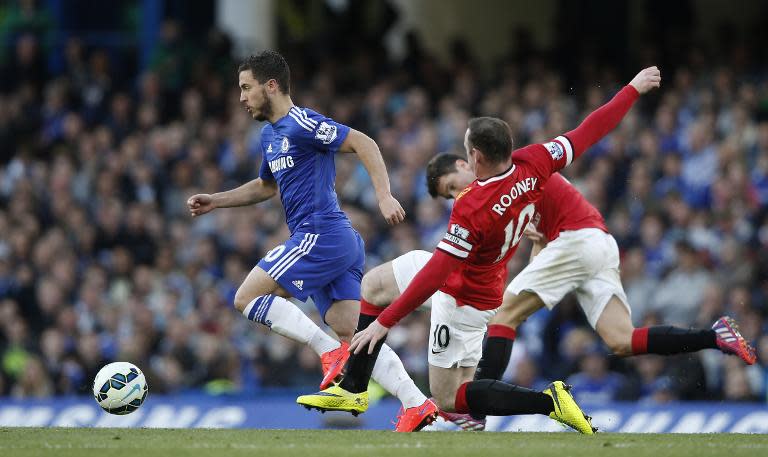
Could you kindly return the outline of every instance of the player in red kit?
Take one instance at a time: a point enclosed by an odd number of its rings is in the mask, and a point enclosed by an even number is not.
[[[467,342],[481,340],[486,324],[501,303],[507,271],[507,262],[514,253],[528,223],[536,212],[535,202],[541,198],[542,189],[552,174],[565,167],[616,126],[640,95],[660,85],[660,72],[653,66],[642,71],[609,102],[587,117],[579,127],[545,144],[534,144],[512,152],[511,130],[505,122],[494,118],[477,118],[470,120],[465,139],[468,162],[478,179],[457,196],[445,236],[430,259],[403,294],[384,310],[366,303],[361,304],[361,314],[371,316],[370,323],[353,337],[351,349],[354,353],[347,365],[346,373],[340,384],[317,394],[302,396],[296,401],[308,407],[346,410],[346,406],[365,394],[372,364],[389,328],[435,293],[454,307],[454,317],[468,321]],[[591,425],[560,381],[556,381],[543,393],[488,379],[459,383],[467,367],[458,362],[455,366],[434,369],[447,370],[444,377],[456,380],[454,399],[439,405],[443,410],[480,415],[545,414],[583,433],[594,433]],[[327,400],[330,396],[338,401],[338,406]]]
[[[756,362],[756,352],[738,331],[738,327],[732,318],[725,316],[718,319],[710,329],[686,329],[670,326],[659,326],[636,328],[632,324],[630,307],[620,279],[619,270],[619,251],[615,239],[609,234],[602,215],[565,178],[553,176],[546,188],[547,197],[537,207],[537,213],[527,235],[534,240],[530,263],[507,287],[501,307],[489,323],[489,335],[477,373],[478,378],[498,379],[508,363],[517,327],[536,311],[544,307],[551,309],[569,293],[573,291],[590,324],[616,356],[629,356],[648,353],[665,355],[693,352],[705,349],[718,349],[727,354],[737,355],[749,365]]]
[[[477,373],[467,370],[462,382],[477,379],[500,379],[508,363],[517,327],[532,313],[545,306],[552,308],[568,292],[575,292],[584,314],[617,356],[625,356],[654,351],[660,354],[691,352],[707,348],[719,348],[723,353],[739,355],[748,365],[754,363],[755,351],[741,336],[730,318],[724,317],[717,320],[711,329],[682,329],[671,327],[633,328],[630,318],[630,308],[618,275],[619,252],[615,242],[609,234],[603,216],[559,173],[550,177],[536,206],[536,213],[523,234],[534,241],[530,264],[518,274],[507,288],[502,305],[488,324],[486,345],[481,361],[477,350],[462,340],[462,329],[450,325],[455,319],[448,318],[436,293],[424,304],[433,307],[428,358],[430,366],[478,366]],[[360,294],[364,301],[379,307],[388,306],[405,290],[431,257],[431,252],[414,250],[376,267],[364,275]],[[430,160],[427,169],[428,190],[431,196],[453,199],[476,179],[466,160],[454,154],[441,154]],[[484,430],[485,418],[440,411],[442,417],[465,430]],[[430,377],[431,390],[439,404],[447,402],[441,395],[452,395],[438,371]],[[639,336],[644,334],[656,340],[638,346]],[[404,409],[400,420],[409,419],[409,409]]]
[[[530,264],[518,274],[507,288],[502,305],[488,324],[488,336],[474,379],[500,379],[508,364],[517,327],[534,312],[545,306],[551,309],[569,292],[574,292],[589,322],[618,357],[649,353],[665,355],[692,352],[710,348],[738,356],[748,364],[753,364],[756,358],[755,351],[740,334],[734,320],[727,316],[719,318],[710,329],[685,329],[669,326],[634,328],[630,318],[631,311],[619,275],[619,252],[616,242],[608,232],[603,216],[562,176],[555,174],[548,180],[541,200],[536,203],[537,211],[524,233],[534,241]],[[429,193],[453,199],[471,175],[466,163],[458,157],[446,155],[434,158],[428,167],[428,180],[432,182]],[[391,266],[398,285],[410,280],[424,264],[424,251],[414,251],[392,261]],[[377,299],[385,298],[384,287],[387,282],[381,271],[373,271],[380,281],[364,280],[363,299],[368,300],[367,294]],[[464,428],[483,428],[484,416],[472,417],[441,412],[442,416]],[[440,325],[433,315],[432,326]]]

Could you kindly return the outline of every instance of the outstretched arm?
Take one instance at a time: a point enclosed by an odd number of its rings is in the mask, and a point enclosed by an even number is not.
[[[661,77],[659,71],[655,66],[643,70],[608,102],[590,114],[577,128],[557,137],[545,144],[535,144],[513,151],[513,161],[529,164],[532,172],[545,179],[553,173],[569,165],[590,147],[601,139],[618,125],[640,95],[660,86]]]
[[[349,133],[339,149],[340,152],[352,152],[357,154],[370,176],[373,184],[382,214],[390,225],[394,225],[403,221],[405,216],[405,212],[399,202],[391,195],[390,184],[385,165],[379,149],[375,141],[363,133],[353,129],[350,129]]]
[[[565,134],[573,146],[573,155],[574,159],[580,155],[616,127],[626,114],[640,95],[660,86],[661,78],[660,72],[656,66],[645,69],[638,73],[633,80],[618,93],[607,103],[593,112],[575,129]]]
[[[213,194],[213,198],[216,206],[221,208],[243,206],[254,204],[267,200],[277,194],[277,185],[276,181],[257,178],[237,188],[227,191]]]
[[[190,212],[193,217],[204,214],[218,208],[233,207],[250,205],[264,201],[276,195],[277,191],[277,185],[275,181],[258,178],[231,190],[213,194],[199,194],[191,196],[187,202]]]

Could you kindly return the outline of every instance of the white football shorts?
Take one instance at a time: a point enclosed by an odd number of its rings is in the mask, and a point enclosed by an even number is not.
[[[439,291],[432,296],[431,324],[430,329],[428,361],[431,365],[443,368],[464,367],[476,367],[482,357],[483,341],[489,320],[496,314],[497,309],[484,311],[468,306],[457,306],[456,301],[452,296]]]
[[[428,362],[432,365],[443,368],[464,367],[472,367],[477,365],[482,355],[482,345],[488,322],[495,314],[497,310],[482,311],[469,306],[457,306],[454,298],[438,290],[425,305],[431,304],[431,321],[428,354]],[[432,254],[426,251],[416,250],[407,253],[393,260],[392,264],[395,278],[399,289],[401,293],[406,289],[415,276],[429,260]]]
[[[412,250],[392,260],[392,266],[396,282],[400,293],[404,292],[413,279],[429,260],[433,254],[429,252],[421,250]],[[422,305],[427,307],[431,306],[431,298]]]
[[[549,243],[539,253],[514,279],[507,288],[507,292],[517,295],[524,291],[536,293],[550,310],[569,293],[573,291],[590,324],[594,328],[610,298],[615,295],[632,315],[619,274],[619,251],[615,238],[599,229],[589,228],[577,230],[561,232],[558,238]]]

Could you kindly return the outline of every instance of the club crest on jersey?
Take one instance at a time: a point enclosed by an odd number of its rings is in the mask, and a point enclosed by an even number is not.
[[[559,142],[554,141],[544,144],[545,147],[549,152],[553,160],[559,160],[563,157],[565,152],[563,146]]]
[[[336,139],[337,135],[337,128],[335,125],[331,125],[325,122],[321,122],[321,123],[316,130],[315,139],[320,140],[323,144],[327,145],[331,143]]]
[[[284,153],[288,151],[290,146],[289,142],[287,138],[288,137],[284,137],[281,144],[281,151]]]
[[[467,229],[457,224],[452,224],[449,230],[449,234],[454,235],[466,241],[470,235],[470,231]]]

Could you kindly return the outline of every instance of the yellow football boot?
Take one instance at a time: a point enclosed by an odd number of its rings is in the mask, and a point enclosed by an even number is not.
[[[368,410],[368,392],[355,393],[349,392],[337,385],[334,385],[326,389],[316,393],[307,395],[303,395],[297,398],[297,403],[308,409],[316,409],[322,412],[329,411],[344,411],[349,412],[355,416]]]
[[[591,417],[585,415],[575,401],[570,393],[571,386],[566,385],[561,381],[555,381],[548,386],[543,392],[552,398],[554,403],[554,410],[549,416],[553,419],[583,434],[592,435],[598,430],[591,425]]]

